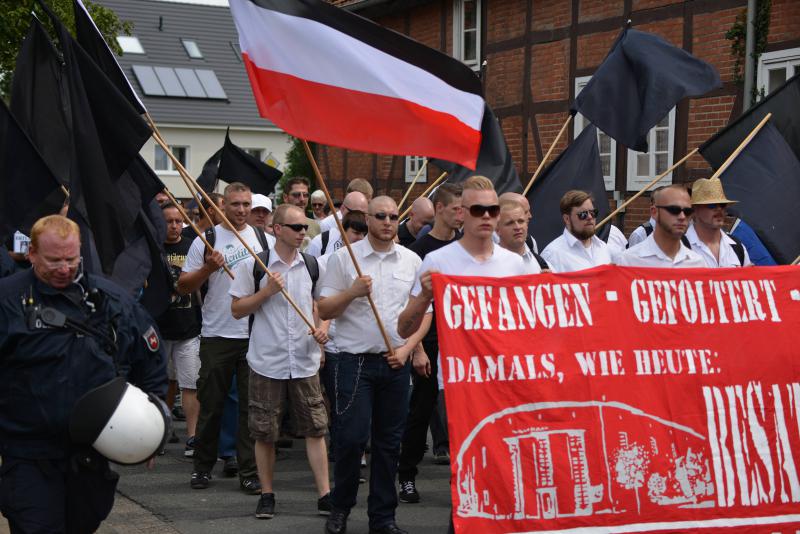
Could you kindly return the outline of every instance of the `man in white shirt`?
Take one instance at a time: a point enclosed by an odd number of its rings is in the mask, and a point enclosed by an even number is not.
[[[703,259],[707,267],[711,268],[724,267],[740,267],[752,265],[747,251],[741,242],[737,241],[722,229],[725,223],[726,211],[727,206],[736,202],[726,198],[721,181],[717,178],[712,179],[700,179],[694,182],[692,189],[692,205],[695,209],[693,223],[689,228],[686,235],[693,251],[697,252]]]
[[[687,230],[693,210],[689,194],[682,184],[673,184],[654,192],[650,215],[656,222],[653,232],[643,241],[625,251],[620,257],[619,266],[677,268],[692,268],[705,267],[705,263],[698,253],[685,246],[681,241]]]
[[[358,192],[362,194],[368,202],[373,198],[373,189],[369,182],[361,178],[355,178],[349,182],[345,192],[345,200],[352,192]],[[321,231],[338,229],[332,213],[319,222]],[[348,207],[353,205],[346,205],[344,201],[339,210],[339,217],[341,220],[348,210]],[[366,211],[366,206],[364,209],[360,211]]]
[[[340,249],[328,261],[320,292],[319,312],[321,319],[336,319],[336,344],[340,352],[337,363],[333,409],[336,413],[334,488],[331,494],[332,512],[326,523],[326,533],[344,534],[350,509],[356,504],[362,448],[371,435],[370,492],[368,506],[370,532],[377,534],[404,534],[395,522],[397,495],[394,489],[401,440],[408,411],[410,370],[409,357],[425,333],[401,336],[397,332],[397,316],[405,306],[421,259],[415,254],[395,242],[399,215],[396,203],[390,197],[380,196],[371,201],[368,208],[368,237],[351,246],[364,276],[359,277],[347,250]],[[372,296],[392,346],[387,348],[368,302],[367,295]]]
[[[305,437],[307,455],[319,495],[318,510],[322,514],[330,512],[327,452],[324,437],[327,431],[327,418],[318,373],[321,355],[319,346],[328,340],[323,330],[314,329],[312,337],[306,324],[281,293],[281,288],[286,291],[308,319],[314,319],[313,273],[318,274],[318,266],[306,264],[317,259],[298,252],[307,231],[306,216],[302,209],[290,204],[283,204],[276,209],[273,220],[276,243],[274,248],[260,254],[271,275],[257,281],[254,272],[255,260],[251,257],[239,263],[228,294],[232,297],[230,309],[234,319],[253,317],[247,360],[250,368],[249,381],[249,430],[255,441],[255,457],[262,489],[255,516],[261,519],[273,518],[275,506],[273,479],[275,463],[275,443],[279,438],[285,398],[288,404],[296,435]]]
[[[209,486],[210,472],[216,462],[221,421],[225,399],[231,386],[235,371],[240,398],[237,445],[240,485],[245,492],[259,495],[261,490],[253,454],[253,442],[247,430],[247,400],[249,368],[246,359],[248,347],[249,327],[247,319],[235,319],[230,312],[230,278],[221,266],[234,267],[250,255],[229,227],[221,224],[214,227],[214,250],[207,250],[199,237],[193,241],[178,281],[178,293],[189,294],[200,289],[206,282],[208,289],[203,300],[200,354],[201,366],[197,383],[200,412],[197,427],[191,488],[204,489]],[[257,235],[256,230],[246,223],[250,210],[252,197],[249,187],[235,181],[225,188],[223,203],[224,213],[233,226],[254,251],[259,252],[263,249],[259,236],[272,248],[274,237],[262,233]]]
[[[532,214],[529,200],[522,194],[514,192],[507,192],[500,194],[498,199],[501,204],[506,200],[516,201],[522,207],[529,225],[532,218]],[[537,254],[539,253],[538,244],[532,234],[528,234],[528,229],[526,229],[526,238],[525,243],[531,251]],[[494,239],[494,243],[499,243],[499,237],[495,234]]]
[[[611,263],[611,257],[607,244],[595,236],[595,228],[598,211],[594,206],[592,198],[588,192],[577,190],[571,190],[564,194],[560,202],[560,209],[565,226],[563,233],[543,249],[542,256],[554,272],[571,272]]]
[[[514,199],[500,200],[500,214],[496,234],[499,238],[500,246],[521,256],[530,274],[537,274],[543,271],[538,259],[526,243],[528,226],[529,222],[522,205]]]
[[[307,253],[315,257],[319,257],[329,252],[335,252],[345,245],[344,244],[337,225],[333,222],[333,227],[325,230],[319,235],[314,237],[306,250]],[[364,194],[358,191],[353,191],[346,195],[339,212],[342,219],[348,212],[357,212],[366,213],[368,208],[368,199]]]

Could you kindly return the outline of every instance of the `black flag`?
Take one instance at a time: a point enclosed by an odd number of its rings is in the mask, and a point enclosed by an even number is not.
[[[430,159],[431,163],[448,172],[448,182],[459,183],[474,175],[483,175],[490,179],[494,184],[495,189],[499,195],[505,192],[518,192],[522,190],[518,175],[498,120],[489,106],[486,104],[481,127],[481,134],[482,138],[476,167],[474,171],[455,163],[438,159]]]
[[[223,149],[221,148],[210,157],[204,164],[200,175],[197,180],[198,185],[205,191],[209,193],[215,190],[218,180],[218,175],[221,157]]]
[[[217,176],[228,183],[237,181],[248,185],[253,193],[268,195],[274,191],[275,186],[282,176],[281,172],[256,158],[234,144],[230,139],[228,129],[220,158],[219,170]]]
[[[590,124],[581,133],[542,173],[534,183],[527,195],[530,205],[532,217],[528,232],[533,235],[541,250],[563,232],[565,226],[560,211],[560,199],[569,190],[582,190],[591,193],[594,198],[594,205],[599,211],[598,222],[606,217],[610,212],[602,171],[597,140],[597,128]],[[606,241],[610,228],[607,223],[600,231],[598,237]]]
[[[729,212],[745,220],[755,231],[774,259],[780,264],[790,264],[800,253],[800,227],[797,223],[796,214],[800,200],[800,163],[789,145],[770,121],[759,132],[720,177],[727,197],[740,202],[729,207]]]
[[[579,112],[598,128],[622,144],[637,151],[648,151],[647,134],[682,98],[701,95],[721,86],[719,75],[711,65],[674,46],[659,36],[627,28],[618,37],[609,53],[586,86],[576,98],[572,110]]]
[[[763,118],[768,113],[772,113],[769,123],[773,125],[783,137],[793,151],[796,157],[800,160],[800,73],[791,78],[782,86],[768,95],[765,99],[742,115],[724,129],[720,131],[704,143],[699,150],[701,154],[711,165],[714,169],[718,169],[728,157],[732,153]]]
[[[17,230],[28,233],[31,225],[41,216],[57,213],[61,207],[65,197],[58,182],[30,140],[26,135],[1,99],[0,100],[0,203],[0,243]]]

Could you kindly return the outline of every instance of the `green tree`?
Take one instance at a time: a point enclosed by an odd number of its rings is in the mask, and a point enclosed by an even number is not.
[[[0,0],[0,69],[0,93],[7,101],[10,90],[17,54],[29,28],[31,10],[35,12],[52,37],[54,33],[52,25],[44,12],[35,2],[15,0]],[[122,53],[114,37],[120,34],[129,35],[133,27],[132,23],[120,20],[111,9],[85,0],[84,2],[92,17],[109,45],[117,54]],[[75,32],[73,5],[72,0],[47,0],[47,4],[73,33]]]
[[[291,136],[291,146],[286,155],[286,166],[282,176],[276,189],[276,204],[282,203],[282,193],[288,179],[297,176],[303,176],[309,179],[311,185],[310,189],[312,192],[317,188],[315,175],[311,164],[306,155],[302,140]],[[313,143],[309,143],[313,152],[315,147]]]

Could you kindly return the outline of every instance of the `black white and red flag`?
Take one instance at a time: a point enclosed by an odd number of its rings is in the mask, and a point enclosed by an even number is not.
[[[231,0],[230,7],[239,34],[240,46],[260,114],[272,121],[291,135],[312,141],[362,151],[401,155],[420,155],[447,160],[475,170],[481,139],[481,125],[484,107],[480,81],[473,71],[455,59],[359,16],[318,0]]]

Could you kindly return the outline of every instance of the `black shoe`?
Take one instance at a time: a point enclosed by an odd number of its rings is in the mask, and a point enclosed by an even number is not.
[[[414,480],[408,480],[406,481],[401,481],[400,484],[399,500],[404,503],[420,503],[420,496],[416,488]]]
[[[325,530],[325,534],[346,534],[347,528],[347,521],[348,513],[340,510],[332,509],[328,518],[326,521]]]
[[[261,494],[262,485],[257,477],[252,477],[240,480],[240,488],[246,493],[255,495],[257,494]]]
[[[408,534],[408,531],[399,528],[395,523],[391,523],[383,527],[376,529],[370,528],[369,534]]]
[[[255,513],[255,517],[259,519],[270,519],[274,517],[275,503],[275,498],[274,493],[262,493],[259,500]]]
[[[235,477],[238,473],[239,470],[238,463],[236,456],[232,456],[230,457],[224,458],[223,475],[228,478]]]
[[[206,489],[209,485],[210,475],[208,472],[198,471],[194,471],[191,476],[190,485],[192,489]]]
[[[434,464],[439,465],[450,465],[450,456],[448,451],[434,452]]]
[[[330,501],[330,492],[323,496],[318,499],[317,504],[318,514],[325,516],[330,515],[332,508]]]
[[[175,406],[172,410],[172,415],[174,420],[177,421],[185,421],[186,419],[184,411],[182,407],[180,406]]]
[[[194,436],[192,436],[187,439],[184,450],[184,457],[193,458],[194,454],[195,444],[196,446],[196,440]]]

